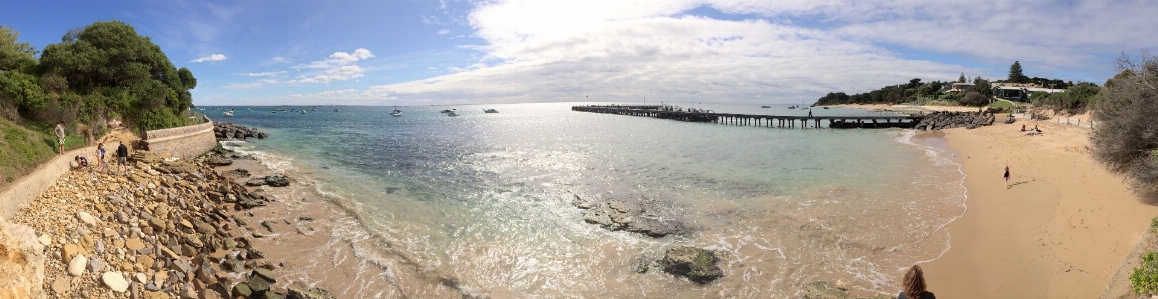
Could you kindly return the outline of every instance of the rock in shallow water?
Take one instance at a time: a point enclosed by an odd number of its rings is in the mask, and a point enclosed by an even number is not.
[[[695,282],[704,284],[723,276],[723,272],[717,265],[718,259],[712,251],[698,248],[683,246],[678,246],[668,250],[660,263],[664,271],[674,274],[684,276]]]

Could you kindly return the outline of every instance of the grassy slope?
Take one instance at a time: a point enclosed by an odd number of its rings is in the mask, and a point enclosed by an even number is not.
[[[18,178],[30,172],[43,163],[56,156],[56,140],[52,133],[52,128],[33,125],[29,128],[14,124],[0,117],[0,188],[4,188]],[[66,151],[86,146],[87,142],[83,136],[69,135],[66,139]]]

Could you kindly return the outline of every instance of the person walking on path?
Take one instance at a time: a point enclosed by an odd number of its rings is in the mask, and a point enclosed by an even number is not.
[[[897,299],[936,299],[934,293],[926,291],[926,284],[923,275],[922,269],[917,265],[913,265],[903,276],[903,286],[904,290],[898,294]]]
[[[1006,188],[1009,189],[1010,187],[1008,183],[1008,182],[1010,178],[1010,173],[1009,168],[1010,167],[1006,166],[1003,175],[1003,177]]]
[[[54,132],[58,140],[58,154],[63,154],[63,147],[65,143],[65,133],[64,122],[61,122],[56,125]]]
[[[116,152],[118,161],[118,173],[122,172],[127,163],[128,152],[127,148],[121,140]]]
[[[809,109],[808,114],[809,117],[812,117],[813,116],[812,111],[813,110]]]

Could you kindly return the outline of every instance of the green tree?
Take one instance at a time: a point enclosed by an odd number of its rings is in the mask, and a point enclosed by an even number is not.
[[[961,74],[958,80],[957,79],[957,83],[967,83],[966,78],[964,74],[965,73],[961,73]]]
[[[122,116],[129,120],[149,120],[139,123],[147,129],[154,129],[179,123],[180,122],[162,119],[167,117],[184,118],[180,115],[191,106],[191,95],[188,91],[196,86],[196,80],[188,69],[177,69],[157,45],[148,38],[138,34],[132,26],[119,21],[95,22],[83,28],[70,30],[62,37],[62,42],[46,46],[40,59],[40,70],[47,75],[56,75],[62,77],[71,91],[81,94],[102,93],[106,96],[85,96],[86,100],[101,100],[101,103],[83,103],[87,109],[109,109],[111,113]]]
[[[1007,79],[1009,82],[1018,83],[1027,83],[1029,80],[1029,78],[1023,74],[1023,70],[1018,60],[1010,66],[1009,73]]]
[[[1123,54],[1117,61],[1117,68],[1123,76],[1116,76],[1113,80],[1114,84],[1108,85],[1098,93],[1092,117],[1097,120],[1091,135],[1092,155],[1112,172],[1124,175],[1134,190],[1141,194],[1150,194],[1158,190],[1158,123],[1152,120],[1158,113],[1158,58],[1145,53],[1139,58],[1134,58]],[[1083,84],[1071,88],[1077,88]]]
[[[20,42],[19,37],[20,33],[10,27],[4,26],[0,26],[0,71],[15,70],[36,64],[36,60],[34,56],[38,52],[27,42]]]

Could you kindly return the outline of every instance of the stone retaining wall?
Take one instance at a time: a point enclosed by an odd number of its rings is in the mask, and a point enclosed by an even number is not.
[[[205,117],[205,123],[190,126],[149,131],[146,132],[146,139],[141,141],[144,148],[163,157],[169,156],[174,157],[190,158],[198,156],[210,150],[216,146],[216,138],[213,131],[214,123],[207,117]]]
[[[86,147],[67,152],[63,155],[59,155],[41,165],[33,171],[16,180],[0,193],[0,218],[9,219],[28,203],[41,193],[51,187],[65,172],[70,170],[75,156],[85,156],[91,161],[97,147]],[[110,158],[109,161],[115,161],[115,158]],[[110,163],[111,168],[115,164]]]

